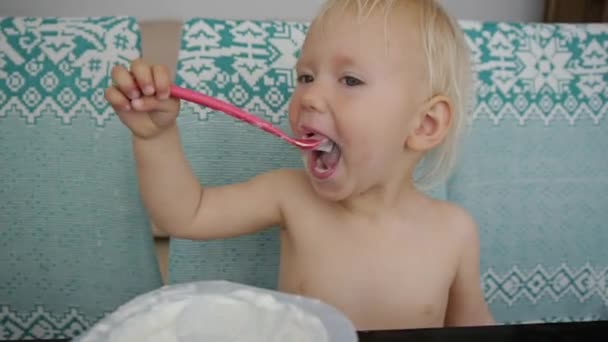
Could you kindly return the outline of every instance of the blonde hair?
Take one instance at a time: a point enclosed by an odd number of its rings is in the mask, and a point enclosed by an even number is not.
[[[450,99],[452,107],[452,118],[450,126],[444,140],[422,158],[419,177],[415,178],[415,182],[418,187],[427,189],[447,180],[456,164],[460,139],[464,132],[471,103],[472,73],[470,65],[469,52],[463,33],[456,21],[448,15],[441,5],[434,0],[327,0],[318,15],[317,20],[329,12],[337,10],[342,11],[356,9],[357,15],[360,19],[382,10],[385,17],[396,12],[396,7],[400,5],[411,5],[407,8],[414,8],[417,12],[422,45],[426,60],[428,76],[429,92],[431,96],[442,95]]]

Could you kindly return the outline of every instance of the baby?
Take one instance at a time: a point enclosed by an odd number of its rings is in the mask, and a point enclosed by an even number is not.
[[[297,137],[314,137],[325,141],[324,151],[302,151],[306,168],[277,170],[262,174],[242,183],[216,187],[201,186],[182,151],[176,117],[180,109],[179,101],[169,96],[170,77],[166,66],[146,64],[142,59],[134,60],[129,70],[117,65],[112,72],[114,86],[107,89],[106,97],[124,124],[131,130],[142,199],[154,223],[175,237],[204,240],[239,236],[274,226],[282,226],[279,290],[320,299],[344,312],[359,330],[372,330],[492,324],[493,319],[484,300],[479,275],[479,242],[475,222],[465,211],[453,204],[427,197],[419,186],[443,181],[454,164],[459,134],[464,126],[471,79],[467,49],[459,29],[438,4],[430,0],[329,0],[311,24],[296,66],[298,83],[288,106],[291,129]],[[415,170],[420,162],[424,167],[419,179]]]

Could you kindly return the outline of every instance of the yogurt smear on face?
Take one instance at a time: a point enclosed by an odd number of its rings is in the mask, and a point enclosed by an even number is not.
[[[272,295],[257,293],[247,289],[241,289],[223,295],[215,294],[206,294],[186,297],[175,301],[159,303],[149,311],[129,319],[111,332],[109,342],[187,342],[202,341],[227,342],[328,342],[328,334],[320,319],[291,304],[278,302]]]

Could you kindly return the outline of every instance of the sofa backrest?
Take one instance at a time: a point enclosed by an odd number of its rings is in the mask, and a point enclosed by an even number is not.
[[[101,17],[97,18],[0,18],[0,340],[30,338],[68,338],[76,336],[105,314],[136,295],[161,286],[148,220],[140,203],[129,134],[104,99],[105,88],[110,84],[110,68],[117,63],[125,64],[140,55],[140,41],[137,21],[128,17]]]
[[[463,22],[464,27],[472,53],[477,78],[476,91],[477,104],[471,114],[471,129],[459,167],[448,184],[448,199],[463,206],[473,214],[480,227],[482,279],[487,298],[498,320],[511,322],[578,320],[608,318],[608,86],[608,24],[562,25]]]
[[[115,63],[127,63],[139,55],[139,28],[133,18],[0,18],[0,214],[0,249],[9,256],[0,260],[0,337],[71,337],[130,297],[160,285],[147,220],[139,201],[128,133],[103,99],[103,90],[109,83],[109,67]],[[476,105],[470,117],[470,128],[459,167],[447,183],[431,191],[432,196],[456,202],[471,212],[480,227],[482,283],[492,310],[499,322],[557,321],[608,318],[607,204],[608,92],[608,29],[606,25],[546,25],[474,22],[461,22],[471,49],[476,78]],[[223,98],[288,130],[285,108],[295,80],[293,66],[308,26],[304,22],[188,19],[181,34],[176,83]],[[298,152],[278,139],[215,111],[185,103],[179,121],[186,153],[204,185],[219,185],[242,180],[276,167],[301,167]],[[207,242],[172,240],[170,263],[170,282],[220,278],[271,288],[276,287],[279,251],[277,227],[268,231],[235,239]]]
[[[260,116],[288,132],[289,128],[286,113],[286,106],[294,86],[293,67],[298,49],[306,31],[306,25],[300,23],[209,20],[193,19],[185,22],[182,32],[181,46],[178,58],[176,83],[228,101],[249,112]],[[186,154],[202,183],[207,186],[218,185],[241,181],[273,168],[283,167],[298,168],[301,163],[298,151],[277,138],[223,114],[198,105],[184,103],[178,121]],[[172,240],[169,261],[169,282],[177,282],[198,279],[223,279],[272,288],[276,287],[279,257],[278,229],[276,228],[256,234],[232,239],[204,242]]]
[[[546,25],[474,22],[462,21],[477,77],[475,87],[477,103],[471,114],[469,132],[459,167],[448,183],[431,192],[434,196],[452,201],[469,210],[479,225],[482,247],[482,282],[492,310],[499,322],[555,321],[607,317],[608,237],[605,232],[608,219],[608,160],[607,100],[607,25]],[[183,30],[177,68],[177,83],[229,101],[288,130],[286,114],[290,94],[295,84],[293,67],[308,27],[306,23],[276,21],[220,20],[195,18],[186,22]],[[179,122],[187,155],[203,184],[218,185],[243,180],[273,167],[300,167],[298,152],[277,139],[215,111],[185,102]],[[275,286],[279,249],[276,229],[256,235],[212,242],[172,241],[170,256],[170,281],[179,282],[199,279],[224,278],[260,286]]]

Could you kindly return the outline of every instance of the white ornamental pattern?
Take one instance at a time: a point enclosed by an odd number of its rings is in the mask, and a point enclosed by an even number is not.
[[[0,305],[0,339],[5,340],[38,339],[58,339],[73,338],[82,334],[91,327],[93,323],[86,319],[83,314],[76,309],[71,309],[67,312],[62,314],[54,314],[46,310],[43,306],[39,306],[26,314],[21,311],[12,310],[11,306],[6,306]]]
[[[295,85],[295,63],[307,29],[307,24],[291,22],[231,21],[204,19],[193,19],[185,23],[177,71],[177,82],[229,102],[276,124],[283,122],[286,118],[288,102]],[[200,121],[207,121],[212,110],[199,106],[184,104],[184,115],[196,115]]]
[[[62,125],[70,125],[75,118],[82,116],[91,120],[96,127],[104,127],[106,122],[115,114],[103,97],[104,89],[110,85],[110,72],[112,67],[117,64],[127,65],[132,60],[140,56],[140,40],[137,23],[134,18],[123,17],[75,18],[47,18],[8,17],[0,19],[0,119],[16,115],[27,124],[34,124],[40,119],[55,120]]]
[[[608,267],[602,269],[586,264],[578,269],[565,264],[550,270],[545,266],[539,264],[532,271],[524,271],[516,266],[505,272],[498,272],[491,267],[482,274],[482,283],[485,295],[489,303],[500,301],[510,306],[522,299],[534,304],[546,298],[556,302],[567,296],[572,296],[581,302],[601,300],[608,307]]]
[[[596,126],[607,116],[608,108],[608,25],[595,24],[581,25],[569,25],[486,23],[464,21],[460,23],[465,31],[468,44],[471,50],[473,67],[477,77],[475,87],[476,105],[472,113],[472,120],[488,119],[497,124],[504,120],[515,120],[519,125],[524,125],[531,120],[541,120],[546,126],[557,120],[564,120],[572,126],[579,120],[591,120]]]

